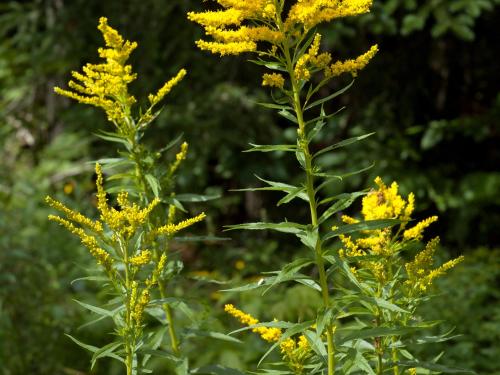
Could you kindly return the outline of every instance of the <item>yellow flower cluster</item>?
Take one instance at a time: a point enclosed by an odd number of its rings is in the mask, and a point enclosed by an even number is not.
[[[257,50],[257,42],[262,41],[273,43],[277,43],[284,39],[284,35],[276,28],[271,28],[265,24],[261,26],[248,26],[242,25],[242,22],[249,20],[255,20],[264,21],[276,18],[276,10],[272,1],[265,0],[230,1],[225,0],[217,0],[219,4],[225,8],[224,10],[201,12],[202,13],[188,12],[188,19],[203,26],[207,35],[211,36],[216,41],[210,42],[199,40],[195,43],[201,49],[222,55],[238,54]]]
[[[273,73],[269,74],[267,73],[263,75],[263,79],[262,86],[267,86],[272,87],[283,88],[284,86],[285,80],[283,76],[281,74],[277,73]]]
[[[307,53],[300,57],[297,62],[294,68],[294,73],[296,78],[302,80],[306,81],[310,79],[311,75],[311,70],[316,69],[320,70],[326,67],[330,63],[332,58],[330,54],[326,52],[319,54],[319,51],[321,39],[321,34],[316,33],[312,43]]]
[[[108,252],[101,248],[96,238],[92,235],[87,234],[84,229],[77,227],[72,223],[70,221],[55,215],[49,215],[48,217],[49,219],[58,223],[66,228],[67,230],[76,235],[80,238],[81,242],[89,251],[92,256],[97,260],[98,264],[103,265],[108,272],[111,272],[112,270],[113,259]],[[53,200],[48,196],[46,200],[49,205],[51,205]],[[54,201],[58,204],[60,202]],[[56,209],[58,207],[52,206]]]
[[[425,292],[432,284],[434,279],[445,274],[450,269],[456,266],[456,265],[464,260],[463,255],[456,258],[445,263],[436,269],[432,269],[434,261],[434,254],[439,243],[439,238],[437,237],[429,241],[424,250],[417,254],[412,262],[407,263],[405,266],[407,273],[408,279],[405,283],[411,290],[415,290],[418,292]]]
[[[367,52],[359,56],[355,59],[351,59],[344,61],[338,61],[333,64],[329,67],[325,69],[325,75],[328,77],[333,77],[338,76],[344,73],[351,73],[352,77],[356,77],[358,71],[364,69],[369,62],[375,55],[378,51],[378,45],[373,45]]]
[[[165,235],[170,236],[196,223],[202,221],[206,217],[206,213],[202,213],[194,217],[187,219],[175,224],[167,224],[156,229],[154,232],[159,235]]]
[[[434,222],[438,220],[438,216],[433,216],[419,222],[413,227],[409,229],[405,230],[404,234],[403,235],[405,239],[412,239],[421,240],[423,236],[423,231],[428,227]]]
[[[137,100],[128,93],[128,84],[136,79],[136,74],[132,73],[132,67],[126,63],[132,51],[137,47],[137,43],[123,40],[119,33],[108,25],[106,17],[101,17],[98,28],[104,37],[106,48],[98,48],[99,56],[104,59],[106,63],[96,64],[86,64],[82,69],[84,73],[72,72],[73,77],[76,81],[71,80],[68,84],[71,90],[67,90],[56,87],[54,92],[82,103],[101,107],[106,113],[109,120],[120,127],[124,124],[124,120],[130,107]]]
[[[151,255],[152,257],[151,251],[147,250],[143,250],[140,254],[129,259],[129,263],[135,266],[142,266],[149,263],[151,260]]]
[[[122,192],[118,194],[117,201],[120,207],[120,210],[110,207],[107,202],[106,193],[103,186],[103,176],[101,167],[97,162],[95,170],[97,175],[96,183],[97,191],[97,205],[101,215],[101,220],[107,224],[113,231],[127,238],[132,237],[138,228],[145,224],[149,215],[152,211],[159,203],[159,199],[155,198],[147,207],[141,209],[137,204],[128,202],[128,192]]]
[[[165,96],[169,94],[173,87],[177,85],[186,75],[187,73],[185,69],[181,69],[177,74],[176,76],[172,78],[163,85],[158,91],[155,95],[151,94],[148,96],[151,106],[155,105],[162,100]]]
[[[68,82],[69,89],[54,88],[55,92],[84,104],[92,105],[103,109],[107,115],[109,121],[113,122],[122,133],[126,133],[130,131],[134,121],[131,116],[131,107],[137,100],[128,92],[128,86],[137,76],[132,70],[132,66],[126,64],[132,51],[137,47],[137,43],[124,40],[122,36],[108,24],[107,18],[101,16],[98,27],[104,38],[106,48],[98,48],[99,56],[106,61],[99,64],[87,64],[82,68],[82,72],[72,72],[73,79]],[[154,117],[151,109],[162,100],[186,75],[186,69],[181,69],[176,76],[165,83],[156,93],[148,96],[150,107],[142,115],[137,124],[139,128],[150,122]]]
[[[378,191],[373,191],[363,198],[362,203],[362,213],[364,220],[370,220],[396,218],[399,218],[404,211],[404,215],[409,217],[412,213],[413,209],[409,210],[404,209],[413,206],[406,202],[398,193],[399,185],[394,181],[389,188],[386,186],[380,177],[376,177],[375,182],[378,187]],[[409,201],[414,202],[413,194],[411,192]]]
[[[188,150],[188,143],[184,142],[183,142],[181,146],[181,150],[176,154],[176,160],[171,164],[170,169],[170,174],[172,175],[177,170],[180,165],[182,161],[186,159]],[[174,208],[175,210],[175,205]]]
[[[353,240],[352,237],[343,235],[339,236],[343,246],[339,251],[340,257],[360,257],[370,255],[377,255],[383,258],[375,260],[363,260],[358,263],[370,271],[379,282],[383,283],[387,281],[389,263],[388,259],[396,254],[402,248],[404,243],[422,239],[424,230],[431,224],[437,220],[437,216],[430,217],[420,222],[413,227],[404,231],[402,236],[398,235],[405,227],[410,219],[415,207],[415,198],[413,193],[409,194],[407,201],[398,193],[399,188],[397,183],[393,182],[390,186],[385,185],[381,178],[377,177],[375,181],[378,188],[365,196],[362,201],[362,215],[365,220],[390,219],[397,219],[402,221],[395,237],[390,228],[363,232],[366,236]],[[417,254],[414,261],[405,264],[408,278],[405,284],[415,290],[424,291],[431,285],[433,280],[463,260],[463,257],[456,258],[435,269],[431,268],[434,261],[433,256],[440,239],[436,238],[428,242],[424,250]],[[360,221],[344,215],[341,219],[348,224],[353,224]]]
[[[372,0],[297,0],[295,4],[291,8],[285,23],[286,28],[290,29],[298,25],[305,28],[307,30],[321,23],[330,21],[334,19],[361,14],[368,12],[372,4]]]
[[[76,211],[69,208],[62,203],[54,199],[49,196],[48,195],[45,199],[48,205],[65,214],[69,220],[88,228],[96,233],[103,233],[103,227],[101,222],[97,220],[92,220],[86,217],[80,213]]]
[[[288,365],[294,372],[296,374],[302,374],[305,362],[311,355],[311,349],[308,340],[304,335],[300,335],[296,341],[294,338],[286,338],[280,342],[280,351]],[[226,304],[224,308],[226,312],[237,319],[242,323],[249,326],[259,323],[257,319],[246,313],[236,308],[231,304]],[[260,335],[263,340],[270,342],[277,342],[281,340],[282,332],[280,328],[256,327],[252,331]]]
[[[135,324],[136,330],[140,330],[142,324],[144,311],[148,304],[150,300],[150,296],[149,287],[144,288],[141,292],[139,297],[138,289],[139,289],[137,281],[132,281],[132,288],[128,302],[129,306],[130,315]]]
[[[410,219],[414,209],[414,194],[410,193],[407,201],[398,193],[399,187],[395,181],[388,187],[379,176],[375,180],[378,189],[372,191],[365,196],[362,201],[362,215],[364,220],[391,219],[398,219],[402,221],[401,228],[403,228]],[[393,244],[392,233],[390,228],[370,231],[365,232],[366,236],[353,240],[352,237],[343,235],[339,237],[343,245],[339,252],[340,257],[360,257],[370,255],[377,255],[388,258],[394,255],[394,251],[397,247]],[[370,270],[371,272],[379,282],[385,282],[387,275],[384,260],[370,261],[360,261],[362,266]],[[342,221],[348,224],[353,224],[360,221],[344,214]]]

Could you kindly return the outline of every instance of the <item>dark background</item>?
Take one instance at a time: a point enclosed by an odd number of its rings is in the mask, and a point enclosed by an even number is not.
[[[219,199],[195,206],[208,212],[209,219],[201,232],[220,235],[224,225],[252,221],[307,217],[300,206],[274,207],[279,195],[230,191],[259,184],[254,174],[277,181],[300,180],[294,160],[282,155],[242,153],[249,143],[281,143],[295,139],[295,130],[272,112],[255,104],[268,98],[260,86],[262,69],[245,61],[251,56],[220,58],[195,49],[194,41],[202,36],[202,29],[186,20],[186,11],[202,9],[202,2],[175,0],[123,1],[72,0],[0,1],[0,374],[87,374],[90,357],[62,334],[70,333],[92,344],[107,343],[110,326],[76,328],[92,318],[71,299],[89,300],[102,298],[94,285],[70,281],[86,274],[94,262],[77,241],[45,218],[50,211],[42,201],[48,193],[92,215],[92,160],[115,155],[116,149],[95,137],[92,132],[110,127],[100,110],[71,102],[52,93],[55,85],[64,87],[72,70],[77,70],[86,62],[97,62],[97,48],[103,44],[96,26],[101,15],[126,38],[140,43],[130,61],[139,77],[130,88],[140,101],[184,66],[189,74],[167,99],[167,107],[149,131],[146,142],[159,148],[181,133],[190,145],[189,156],[178,177],[178,193],[221,194]],[[347,107],[328,124],[318,147],[355,135],[376,132],[374,136],[322,159],[324,167],[342,173],[360,169],[374,163],[374,168],[331,187],[328,194],[368,187],[378,174],[387,182],[397,180],[404,195],[413,190],[417,199],[416,219],[438,213],[440,220],[428,233],[442,236],[441,260],[464,254],[467,260],[440,282],[439,298],[421,310],[429,317],[448,319],[447,327],[456,326],[456,340],[418,349],[429,359],[444,351],[443,363],[474,369],[480,374],[499,374],[500,316],[498,282],[500,271],[500,147],[500,65],[499,38],[500,0],[375,0],[372,13],[322,26],[323,47],[337,59],[358,56],[376,42],[381,50],[342,98],[329,104],[329,111]],[[262,271],[276,270],[303,249],[270,233],[231,232],[232,241],[179,246],[187,276],[201,272],[224,281],[250,278]],[[202,286],[193,293],[200,303],[197,326],[227,332],[230,328],[220,309],[226,298],[240,298],[240,304],[259,314],[272,304],[274,317],[293,319],[310,313],[296,301],[304,290],[293,287],[262,299],[258,294],[220,297],[217,286]],[[252,366],[263,349],[257,338],[245,347],[224,343],[209,346],[213,349],[192,359],[195,364],[215,362],[242,368]],[[120,370],[104,361],[93,372],[97,374],[113,374]],[[324,95],[350,82],[347,76],[324,88]],[[182,293],[196,281],[176,284],[175,293]],[[196,353],[196,342],[185,348]],[[248,346],[254,347],[255,356],[248,354]]]

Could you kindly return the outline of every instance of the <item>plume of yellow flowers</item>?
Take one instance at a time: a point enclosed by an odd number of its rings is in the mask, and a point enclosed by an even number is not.
[[[371,255],[376,255],[382,257],[378,260],[364,260],[358,263],[370,270],[377,280],[382,283],[387,282],[389,262],[386,260],[396,256],[408,241],[420,241],[423,237],[423,231],[431,224],[437,220],[437,216],[433,216],[421,221],[411,228],[404,230],[415,208],[415,196],[411,192],[406,200],[398,193],[399,187],[395,181],[389,187],[378,176],[375,180],[378,189],[370,192],[362,199],[362,215],[364,220],[391,219],[399,219],[401,223],[395,236],[390,228],[363,232],[366,235],[354,240],[351,236],[339,235],[343,247],[339,251],[340,257],[361,257]],[[428,242],[424,250],[417,254],[414,261],[405,265],[407,272],[408,280],[404,283],[416,290],[424,291],[431,285],[433,280],[462,261],[464,257],[460,257],[448,262],[436,269],[431,268],[434,261],[433,255],[440,239],[436,238]],[[349,225],[360,221],[356,219],[345,215],[341,219]],[[403,232],[402,236],[398,233]]]
[[[303,374],[304,368],[304,364],[308,358],[312,355],[311,349],[307,339],[304,335],[300,335],[297,339],[292,338],[288,338],[281,340],[282,332],[280,328],[270,327],[256,327],[251,330],[260,335],[262,339],[268,342],[279,342],[280,350],[284,360],[295,374]],[[226,304],[224,308],[226,312],[245,325],[251,326],[259,323],[258,319],[236,308],[231,304]]]
[[[143,208],[139,207],[136,203],[131,203],[126,192],[118,193],[117,202],[120,209],[108,206],[106,192],[103,186],[103,175],[101,166],[97,162],[95,170],[97,175],[96,182],[97,194],[97,207],[100,213],[101,221],[88,218],[78,212],[67,207],[62,203],[50,197],[46,197],[46,202],[52,207],[66,215],[66,219],[55,215],[50,215],[49,219],[57,222],[79,237],[84,245],[88,248],[91,254],[97,259],[98,263],[103,265],[109,270],[113,260],[110,254],[98,244],[105,241],[103,222],[113,232],[112,240],[116,241],[119,237],[126,241],[135,236],[139,230],[147,223],[149,215],[159,203],[159,199],[155,198],[150,204]],[[171,223],[152,229],[152,235],[172,235],[204,219],[206,215],[202,213],[194,217],[175,224]],[[127,260],[131,265],[139,267],[149,263],[152,255],[150,250],[144,250]],[[79,224],[80,228],[74,225]]]
[[[54,88],[55,92],[84,104],[87,104],[102,108],[111,122],[115,124],[122,133],[126,133],[134,123],[131,112],[131,107],[136,101],[135,97],[129,93],[128,85],[138,77],[132,70],[132,66],[127,64],[130,55],[137,47],[137,43],[126,40],[114,29],[109,25],[106,17],[100,17],[98,28],[102,34],[106,46],[98,49],[99,57],[105,61],[98,64],[88,63],[84,65],[81,72],[72,71],[73,80],[68,83],[69,89]],[[138,123],[143,124],[152,119],[151,109],[162,100],[182,79],[186,74],[186,70],[181,69],[176,76],[168,81],[154,94],[149,94],[150,107],[145,111]]]
[[[219,10],[200,12],[188,12],[188,19],[201,25],[205,30],[205,34],[214,40],[210,41],[202,39],[195,42],[200,49],[216,54],[225,55],[236,55],[246,52],[254,52],[274,58],[278,61],[283,61],[288,49],[297,47],[307,39],[310,30],[319,24],[343,17],[358,15],[369,11],[373,0],[296,0],[290,8],[283,0],[253,0],[241,1],[215,0],[223,8]],[[330,78],[345,73],[351,73],[354,77],[359,70],[363,69],[378,51],[378,47],[374,44],[369,51],[355,59],[337,62],[329,66],[332,59],[330,53],[319,53],[321,35],[316,33],[308,51],[294,61],[294,78],[306,81],[310,79],[312,72],[323,70],[326,78]],[[264,76],[263,85],[272,87],[283,88],[283,81],[276,76]],[[271,50],[267,51],[260,43],[271,45]]]

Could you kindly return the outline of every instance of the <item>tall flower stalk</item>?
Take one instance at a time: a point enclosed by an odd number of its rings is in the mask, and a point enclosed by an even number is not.
[[[103,109],[114,129],[99,131],[98,137],[123,147],[118,157],[104,159],[96,165],[97,206],[100,216],[98,220],[92,220],[49,197],[47,203],[62,213],[64,217],[53,215],[49,217],[79,237],[94,257],[104,273],[107,284],[113,287],[109,294],[119,297],[110,300],[106,308],[79,303],[103,318],[111,317],[115,324],[115,333],[121,339],[102,348],[86,345],[73,338],[76,343],[93,352],[92,365],[101,357],[112,357],[123,362],[129,375],[141,372],[151,355],[140,351],[145,350],[155,353],[161,343],[149,333],[145,334],[146,320],[144,316],[156,306],[162,306],[172,357],[181,366],[188,360],[182,352],[168,288],[170,280],[176,276],[176,264],[169,251],[170,243],[178,232],[204,219],[206,214],[202,213],[185,220],[177,221],[177,212],[186,211],[174,191],[175,175],[187,154],[189,146],[185,142],[181,145],[172,162],[165,157],[165,152],[175,147],[178,140],[174,141],[159,151],[151,150],[142,141],[144,133],[161,110],[156,108],[187,73],[183,68],[155,93],[148,96],[149,105],[136,116],[133,107],[137,99],[128,91],[128,85],[138,77],[126,62],[138,43],[125,40],[103,17],[99,20],[99,27],[106,45],[98,50],[102,62],[97,64],[86,64],[80,72],[72,72],[73,80],[68,82],[69,89],[55,88],[55,92],[84,104],[88,104]],[[116,200],[118,208],[107,203],[112,193],[117,193]],[[106,190],[104,172],[110,173],[108,181],[114,184]]]
[[[323,112],[323,103],[342,93],[338,92],[323,99],[312,101],[315,94],[332,79],[344,73],[350,73],[354,76],[365,66],[378,50],[376,44],[367,52],[353,60],[333,62],[330,52],[319,53],[321,35],[315,32],[315,26],[343,17],[352,16],[367,12],[371,5],[371,0],[341,1],[325,1],[321,0],[297,1],[287,10],[284,0],[257,0],[247,1],[217,0],[223,10],[187,14],[189,19],[202,25],[213,41],[200,40],[195,43],[200,49],[223,55],[253,52],[259,56],[256,63],[275,71],[263,75],[263,86],[268,86],[275,89],[275,102],[265,106],[278,109],[279,113],[297,126],[297,139],[295,145],[265,146],[256,146],[250,151],[294,151],[304,174],[304,186],[288,186],[283,189],[287,194],[286,202],[299,198],[308,203],[310,214],[309,226],[284,222],[279,226],[257,223],[234,226],[235,229],[274,229],[295,233],[314,253],[314,264],[317,270],[324,311],[332,310],[330,288],[325,266],[323,241],[319,225],[336,211],[330,209],[319,215],[318,191],[322,188],[324,182],[318,182],[320,178],[328,180],[334,177],[321,172],[315,161],[310,145],[330,116]],[[327,346],[327,370],[329,375],[335,372],[334,324],[329,320],[325,326]],[[346,207],[348,201],[339,201],[332,207],[337,211]],[[305,114],[313,113],[312,119],[307,120]],[[277,189],[278,183],[267,182]],[[315,82],[313,78],[319,77],[319,81]],[[319,337],[324,332],[318,332]]]
[[[321,52],[321,36],[316,30],[317,25],[368,12],[372,4],[372,0],[248,0],[215,0],[222,8],[212,11],[188,13],[188,18],[202,26],[208,39],[197,40],[196,44],[200,49],[223,56],[253,53],[258,56],[253,62],[269,70],[262,75],[262,85],[272,90],[273,103],[260,103],[265,107],[275,109],[295,126],[297,135],[295,144],[252,145],[252,152],[283,152],[295,155],[303,176],[302,183],[296,186],[285,182],[260,179],[267,186],[242,190],[272,190],[286,193],[278,205],[301,199],[308,205],[309,219],[307,224],[290,222],[268,223],[261,222],[232,225],[229,229],[272,230],[293,234],[310,250],[309,256],[295,260],[257,282],[234,290],[244,290],[263,287],[271,288],[282,282],[298,282],[320,293],[323,305],[315,319],[295,324],[277,321],[262,323],[229,305],[226,310],[266,340],[274,343],[272,348],[280,348],[284,363],[292,374],[370,374],[383,374],[390,370],[395,374],[415,374],[417,368],[433,369],[432,365],[415,360],[402,361],[399,354],[412,357],[402,337],[433,325],[425,322],[417,323],[415,307],[420,298],[414,293],[419,273],[427,272],[422,282],[428,286],[431,279],[457,264],[461,257],[429,272],[431,255],[437,244],[434,239],[411,263],[404,263],[400,253],[410,245],[420,241],[423,229],[436,219],[431,218],[410,229],[405,229],[413,209],[413,198],[409,198],[405,211],[402,198],[383,185],[377,193],[363,191],[323,197],[325,185],[341,180],[345,176],[322,170],[317,158],[326,153],[364,139],[372,134],[347,139],[319,150],[313,143],[334,113],[326,113],[325,104],[345,92],[353,83],[338,91],[322,96],[333,79],[345,73],[355,77],[378,52],[377,44],[356,58],[335,62],[329,52]],[[295,366],[286,354],[287,340],[299,340],[298,334],[309,343],[305,347],[313,349],[314,354],[301,358],[300,366]],[[366,196],[363,201],[363,221],[350,218],[325,226],[328,221],[348,208],[361,196]],[[334,295],[331,278],[334,273],[341,273],[345,278]],[[377,243],[376,238],[383,233],[388,243]],[[354,252],[361,243],[365,247],[361,255]],[[387,210],[388,205],[398,205],[398,210]],[[419,268],[421,263],[426,263],[427,271]],[[342,288],[347,283],[353,290]],[[332,246],[332,239],[341,240]],[[269,332],[274,334],[267,340]]]

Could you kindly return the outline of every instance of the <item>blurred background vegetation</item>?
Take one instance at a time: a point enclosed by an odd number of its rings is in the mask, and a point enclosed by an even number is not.
[[[190,154],[179,177],[178,192],[222,195],[218,200],[196,204],[197,210],[205,209],[210,218],[202,232],[220,235],[225,224],[306,215],[299,207],[275,208],[276,195],[230,191],[259,184],[254,175],[279,181],[298,178],[293,160],[281,155],[243,154],[249,143],[279,143],[296,137],[274,113],[255,104],[267,97],[260,85],[261,69],[240,58],[215,58],[195,49],[193,41],[201,36],[201,29],[186,20],[185,12],[207,6],[201,2],[180,0],[119,1],[77,0],[0,1],[0,359],[2,375],[35,374],[88,374],[89,356],[63,334],[69,333],[91,343],[107,342],[108,325],[80,327],[93,318],[73,301],[99,299],[99,292],[90,282],[70,282],[93,270],[93,260],[74,238],[45,219],[50,211],[42,201],[47,193],[92,214],[93,175],[90,161],[116,153],[91,133],[109,126],[102,112],[53,95],[53,86],[65,86],[71,70],[77,70],[83,63],[96,61],[101,39],[96,27],[99,16],[106,16],[123,35],[140,44],[131,61],[140,78],[132,86],[137,98],[143,98],[184,66],[190,74],[172,94],[166,108],[149,133],[148,143],[162,145],[179,134],[190,143]],[[500,374],[500,309],[498,288],[500,275],[500,133],[500,79],[498,37],[500,0],[375,0],[372,13],[323,27],[325,46],[337,59],[356,56],[378,42],[380,52],[344,97],[330,105],[330,111],[346,106],[330,123],[321,142],[325,144],[350,136],[377,132],[365,141],[323,158],[324,167],[341,172],[357,170],[375,162],[373,169],[331,187],[331,192],[366,188],[377,174],[387,181],[398,180],[405,195],[412,190],[417,196],[418,219],[436,211],[441,218],[432,235],[442,235],[442,259],[465,253],[467,261],[441,281],[437,299],[421,309],[427,316],[448,319],[445,328],[455,327],[456,339],[421,349],[423,357],[432,358],[444,350],[443,363],[473,369],[479,374]],[[256,276],[259,272],[274,270],[303,250],[269,233],[230,233],[231,241],[179,245],[177,250],[185,263],[184,274],[192,277],[184,284],[176,285],[172,293],[183,293],[189,286],[196,316],[181,317],[192,330],[208,327],[225,333],[236,325],[221,314],[223,302],[232,301],[264,319],[299,319],[307,316],[315,298],[296,285],[262,297],[257,292],[238,295],[218,293],[222,286],[202,281],[208,278],[231,282]],[[245,369],[254,364],[265,348],[256,337],[247,336],[245,345],[255,350],[242,350],[244,346],[225,342],[212,343],[208,351],[203,340],[192,340],[188,349],[198,353],[193,364],[220,363]],[[120,370],[104,360],[92,373],[116,375]],[[306,309],[300,301],[312,301]]]

